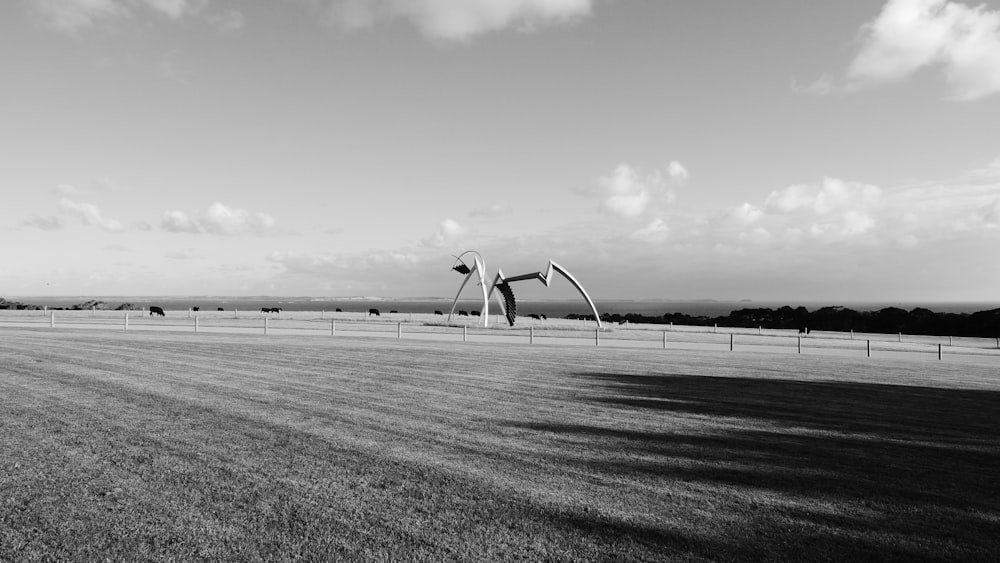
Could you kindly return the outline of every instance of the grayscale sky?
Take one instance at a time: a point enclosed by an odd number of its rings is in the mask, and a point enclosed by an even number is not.
[[[937,0],[840,1],[754,0],[15,0],[0,3],[0,95],[1,295],[168,295],[451,296],[458,288],[452,255],[473,248],[508,275],[544,270],[550,258],[571,272],[595,298],[1000,301],[1000,0],[976,4]],[[572,297],[567,283],[523,288],[518,297]]]

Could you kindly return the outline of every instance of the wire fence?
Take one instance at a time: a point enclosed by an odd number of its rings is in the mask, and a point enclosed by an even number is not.
[[[859,357],[906,357],[937,360],[954,359],[987,363],[1000,366],[1000,338],[987,338],[818,331],[801,334],[794,330],[780,329],[631,324],[611,325],[598,329],[592,321],[519,319],[513,328],[497,319],[488,329],[481,326],[481,319],[462,317],[457,322],[438,315],[405,313],[370,316],[365,313],[292,312],[268,313],[229,311],[169,311],[163,316],[141,311],[95,310],[27,311],[0,311],[0,327],[47,329],[91,329],[125,331],[157,331],[288,336],[342,336],[398,338],[467,342],[594,347],[684,349],[714,351],[751,351],[768,353],[833,355]]]

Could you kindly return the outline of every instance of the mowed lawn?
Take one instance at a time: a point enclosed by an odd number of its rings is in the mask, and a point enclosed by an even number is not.
[[[1000,367],[754,353],[566,347],[361,338],[0,329],[0,560],[546,560],[565,561],[954,559],[1000,561]]]

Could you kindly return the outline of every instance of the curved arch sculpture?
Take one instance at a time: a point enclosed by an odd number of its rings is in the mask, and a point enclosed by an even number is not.
[[[459,298],[464,288],[468,282],[474,275],[478,274],[479,285],[482,289],[483,301],[483,307],[481,313],[481,317],[483,320],[483,327],[488,327],[489,307],[489,297],[492,292],[492,288],[488,293],[485,280],[486,272],[485,261],[479,253],[475,251],[465,251],[456,257],[456,263],[451,269],[466,276],[457,293],[448,317],[448,321],[451,322]],[[467,255],[472,255],[473,263],[471,269],[461,258]],[[499,306],[506,316],[506,314],[503,301],[498,297]]]
[[[598,328],[603,328],[599,314],[593,302],[582,286],[570,272],[550,259],[545,273],[537,272],[507,277],[499,268],[488,291],[485,282],[486,269],[485,261],[477,251],[465,251],[456,257],[456,263],[452,269],[466,276],[457,293],[448,317],[450,323],[462,291],[470,279],[477,274],[483,297],[483,306],[481,314],[484,328],[488,326],[489,301],[496,289],[498,305],[510,325],[514,326],[516,315],[516,301],[510,282],[536,279],[548,287],[552,281],[554,273],[558,272],[570,282],[580,293],[591,309]],[[467,255],[471,255],[473,259],[473,264],[470,268],[461,258]]]
[[[508,277],[505,277],[501,269],[498,268],[498,272],[494,280],[490,293],[496,288],[507,287],[509,292],[511,302],[513,302],[513,294],[509,287],[510,282],[536,279],[548,287],[552,280],[554,272],[562,274],[580,293],[589,306],[594,315],[594,318],[599,328],[603,328],[600,318],[595,305],[580,283],[564,268],[550,259],[547,269],[544,274],[541,272],[537,272]],[[514,323],[512,315],[508,315],[508,320],[512,327]],[[506,297],[507,293],[501,288],[501,292]]]

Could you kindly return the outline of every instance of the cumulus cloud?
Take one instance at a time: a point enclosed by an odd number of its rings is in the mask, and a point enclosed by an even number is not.
[[[672,180],[685,181],[690,177],[689,171],[679,162],[675,161],[671,161],[668,166],[668,174]]]
[[[815,237],[837,239],[859,235],[870,231],[876,224],[873,214],[882,203],[882,189],[873,185],[830,178],[826,178],[818,185],[793,185],[781,190],[773,190],[764,202],[763,211],[770,214],[787,215],[796,215],[801,218],[791,226],[797,232],[806,231]],[[746,217],[755,216],[755,207],[747,205],[743,209]]]
[[[878,203],[882,190],[876,186],[855,182],[848,182],[833,178],[825,178],[819,185],[793,185],[781,190],[772,191],[765,201],[765,210],[774,213],[792,213],[807,211],[820,215],[824,215],[846,210],[867,209]]]
[[[427,245],[438,248],[453,244],[467,234],[467,229],[452,219],[448,218],[441,222],[437,231],[423,242]]]
[[[587,190],[601,197],[600,210],[615,216],[630,219],[640,218],[649,213],[657,213],[675,200],[676,196],[669,186],[671,180],[683,182],[690,174],[680,163],[672,162],[666,174],[656,170],[648,174],[627,164],[620,164],[611,175],[602,177],[598,181],[597,190]]]
[[[273,218],[263,213],[252,213],[245,210],[231,208],[219,202],[215,202],[208,209],[199,211],[192,216],[178,210],[169,210],[164,212],[161,222],[161,228],[166,231],[179,233],[212,234],[224,236],[233,235],[251,235],[262,236],[273,232],[276,224]]]
[[[103,217],[98,207],[92,204],[74,201],[65,197],[60,200],[59,205],[60,211],[66,213],[77,216],[86,225],[99,227],[111,232],[120,232],[124,230],[124,225],[116,220]]]
[[[962,3],[945,0],[888,0],[878,17],[862,28],[862,48],[848,68],[848,78],[853,88],[901,80],[926,67],[940,66],[950,87],[950,98],[961,101],[975,100],[1000,92],[1000,11],[990,10],[984,5],[972,7]]]
[[[436,39],[449,40],[465,40],[477,35],[513,27],[524,31],[575,20],[590,15],[592,0],[332,0],[331,7],[335,22],[347,28],[362,28],[369,27],[380,21],[400,18],[408,20],[426,36]]]

